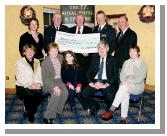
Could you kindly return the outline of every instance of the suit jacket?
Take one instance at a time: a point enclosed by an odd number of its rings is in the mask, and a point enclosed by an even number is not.
[[[37,42],[39,43],[36,42],[30,33],[27,32],[25,33],[22,35],[21,35],[19,43],[19,50],[22,57],[23,57],[22,53],[23,47],[25,44],[31,44],[35,46],[36,48],[36,54],[33,56],[37,59],[42,59],[44,56],[42,52],[42,50],[44,46],[43,43],[44,45],[43,41],[43,37],[41,33],[38,34],[39,41]]]
[[[111,56],[111,54],[115,48],[116,46],[116,32],[115,28],[114,28],[110,25],[106,23],[106,24],[103,28],[100,33],[100,40],[106,40],[109,46],[109,52],[108,52]],[[93,33],[98,33],[98,29],[99,25],[98,25],[96,26],[95,26],[94,30],[93,28]]]
[[[25,88],[27,88],[29,86],[34,83],[38,83],[42,85],[43,83],[42,84],[41,71],[40,64],[39,60],[35,59],[34,60],[34,72],[33,70],[29,63],[26,60],[25,57],[22,58],[18,60],[17,61],[15,67],[16,84],[16,85],[21,86]]]
[[[87,56],[86,57],[79,53],[75,53],[77,60],[81,68],[82,69],[80,70],[87,71],[87,70],[89,66],[90,60],[90,56],[91,55]],[[92,33],[92,28],[89,27],[84,25],[83,27],[83,31],[82,34],[85,34]],[[70,34],[71,33],[74,33],[75,35],[77,27],[78,26],[75,26],[69,29]]]
[[[56,26],[51,25],[53,26],[48,26],[48,27],[44,29],[44,47],[46,54],[48,51],[47,47],[48,45],[48,44],[55,41],[56,31],[57,31],[55,27]],[[69,28],[68,27],[64,25],[60,25],[59,31],[65,32],[69,32],[68,31]]]
[[[109,55],[106,58],[106,69],[107,83],[114,87],[117,87],[118,83],[118,70],[116,66],[116,62],[114,58],[115,57],[113,57]],[[88,70],[87,75],[87,77],[88,83],[93,82],[96,80],[94,79],[98,72],[100,63],[100,56],[96,54],[96,55],[92,57],[91,63]]]
[[[55,70],[52,62],[49,55],[43,60],[43,61],[41,65],[41,71],[43,84],[43,88],[44,90],[53,91],[53,88],[58,85],[55,78]],[[59,54],[58,56],[57,56],[61,64],[62,64],[63,58],[63,56]]]
[[[135,32],[129,28],[128,28],[126,32],[125,32],[123,36],[119,41],[119,39],[121,32],[118,33],[117,40],[117,44],[115,52],[115,56],[117,60],[118,67],[121,68],[122,68],[122,66],[125,60],[129,59],[130,58],[129,53],[129,48],[132,47],[136,46],[137,44],[137,36]]]

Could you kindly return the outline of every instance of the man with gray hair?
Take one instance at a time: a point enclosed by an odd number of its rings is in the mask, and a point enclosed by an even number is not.
[[[60,13],[54,13],[52,20],[53,21],[53,25],[49,26],[48,27],[44,29],[44,47],[45,53],[48,53],[48,49],[46,48],[48,48],[48,44],[55,41],[56,33],[57,31],[68,32],[69,28],[67,26],[63,25],[62,24],[62,14]]]
[[[117,88],[118,82],[117,84],[118,78],[118,70],[116,66],[116,63],[114,59],[111,55],[107,55],[109,48],[108,44],[106,41],[102,40],[103,41],[100,41],[97,48],[98,48],[98,54],[95,54],[92,58],[87,74],[88,85],[85,87],[81,93],[81,95],[83,98],[85,102],[85,104],[82,108],[90,110],[92,115],[96,115],[100,107],[100,106],[92,97],[96,92],[101,91],[104,96],[105,103],[107,107],[106,110],[107,110],[110,108],[111,104],[114,99]]]

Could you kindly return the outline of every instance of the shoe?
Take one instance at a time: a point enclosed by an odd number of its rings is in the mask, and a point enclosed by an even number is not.
[[[72,113],[76,112],[76,107],[74,106],[72,107],[71,108],[71,112],[74,112]]]
[[[55,119],[51,119],[43,118],[43,123],[46,124],[53,124],[53,120]]]
[[[43,123],[45,124],[49,124],[50,121],[48,119],[44,118],[43,119]]]
[[[122,121],[121,119],[120,124],[127,124],[127,120],[125,119],[123,120]]]
[[[48,124],[53,124],[54,119],[49,119],[50,123]]]
[[[102,119],[106,121],[110,120],[111,119],[112,119],[114,112],[110,110],[110,111],[103,112],[101,115],[101,119]]]
[[[30,123],[34,123],[34,115],[32,114],[28,114],[28,119]]]
[[[91,115],[95,115],[93,116],[97,115],[97,113],[99,109],[98,107],[94,107],[94,105],[91,109]]]

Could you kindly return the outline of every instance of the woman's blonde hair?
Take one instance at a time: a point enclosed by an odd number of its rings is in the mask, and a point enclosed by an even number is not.
[[[59,50],[58,44],[54,42],[52,42],[48,44],[48,51],[49,51],[53,48],[57,48]]]
[[[27,49],[31,49],[35,52],[33,53],[36,53],[36,49],[34,45],[30,44],[25,44],[22,49],[22,55],[25,56],[25,54],[24,54]]]

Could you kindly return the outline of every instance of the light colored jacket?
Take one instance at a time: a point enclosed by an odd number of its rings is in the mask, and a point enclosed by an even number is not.
[[[17,61],[15,67],[16,84],[16,85],[21,86],[25,88],[29,88],[27,87],[29,86],[33,83],[37,83],[42,85],[41,86],[43,85],[41,75],[41,69],[39,60],[35,59],[34,60],[34,71],[33,71],[31,66],[30,65],[26,60],[25,57],[22,58],[18,60]]]
[[[133,80],[132,86],[131,84],[130,86],[131,88],[129,89],[134,89],[139,91],[143,91],[145,86],[145,80],[147,72],[147,66],[144,61],[140,58],[139,58],[137,66],[133,65],[131,59],[126,60],[123,65],[120,75],[120,80],[122,85],[127,79]]]

